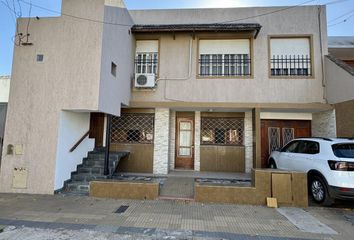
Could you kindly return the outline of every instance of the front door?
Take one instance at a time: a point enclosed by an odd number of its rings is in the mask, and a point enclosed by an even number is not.
[[[177,114],[176,121],[176,150],[175,169],[183,169],[194,170],[194,115],[188,114]]]

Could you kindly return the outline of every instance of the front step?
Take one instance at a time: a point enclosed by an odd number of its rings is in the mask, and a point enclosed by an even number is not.
[[[103,179],[107,179],[109,177],[104,175],[104,171],[105,149],[103,148],[99,149],[95,149],[94,151],[89,152],[86,158],[84,158],[82,164],[78,165],[76,172],[72,172],[70,180],[66,181],[64,185],[63,192],[64,194],[71,193],[75,195],[87,195],[89,192],[89,185],[90,181]],[[129,153],[120,152],[118,153],[110,153],[109,162],[109,170],[110,172],[114,171],[121,158],[128,155]]]
[[[161,186],[159,199],[180,200],[187,200],[189,201],[194,200],[194,186],[195,182],[194,178],[171,177],[168,177],[163,183]]]
[[[178,202],[182,202],[186,203],[195,202],[195,199],[193,198],[176,197],[170,196],[172,197],[166,196],[160,196],[159,195],[158,200],[174,201]]]

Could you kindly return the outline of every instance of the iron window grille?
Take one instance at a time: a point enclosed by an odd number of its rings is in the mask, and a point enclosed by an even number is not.
[[[233,76],[251,76],[251,60],[248,54],[201,54],[199,61],[199,76],[226,76],[224,77]]]
[[[138,52],[140,53],[136,53],[135,62],[135,73],[140,74],[157,74],[158,70],[158,53],[156,52]]]
[[[271,59],[271,75],[274,76],[312,76],[311,65],[311,58],[307,55],[274,55]]]
[[[146,114],[128,113],[124,113],[119,117],[112,117],[111,143],[116,143],[141,144],[153,144],[154,136],[154,114]]]
[[[201,145],[243,145],[244,141],[244,119],[240,118],[224,118],[218,117],[214,118],[210,117],[201,117]]]

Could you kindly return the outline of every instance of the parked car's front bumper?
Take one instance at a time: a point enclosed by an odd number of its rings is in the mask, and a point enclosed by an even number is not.
[[[347,188],[341,187],[329,186],[329,193],[332,198],[342,199],[345,200],[353,200],[354,202],[354,188]]]

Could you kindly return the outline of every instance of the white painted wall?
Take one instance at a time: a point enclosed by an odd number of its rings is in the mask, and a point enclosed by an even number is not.
[[[343,69],[331,60],[325,57],[325,63],[326,69],[325,67],[326,77],[326,87],[327,99],[330,104],[334,104],[352,100],[354,99],[354,76],[349,73]]]
[[[261,119],[280,120],[312,120],[312,113],[291,113],[273,112],[260,112],[262,113],[260,115]]]
[[[128,26],[122,26],[106,24],[103,27],[102,43],[101,67],[99,93],[99,110],[102,112],[111,114],[116,116],[120,116],[121,104],[127,105],[129,104],[131,89],[131,79],[133,78],[134,64],[134,59],[135,53],[134,48],[135,42],[129,28],[134,25],[127,9],[118,7],[106,6],[104,8],[104,21],[108,22],[119,23]],[[111,73],[111,65],[113,61],[117,66],[117,72],[115,77]]]
[[[71,173],[76,170],[77,165],[82,163],[83,158],[87,156],[88,151],[92,151],[94,147],[94,140],[87,137],[71,154],[69,151],[78,140],[89,130],[90,118],[90,113],[81,113],[66,111],[62,111],[60,115],[57,152],[56,157],[55,179],[54,186],[54,190],[57,190],[63,187],[64,181],[70,179]]]
[[[10,84],[10,77],[0,77],[0,103],[7,103],[9,98]]]

